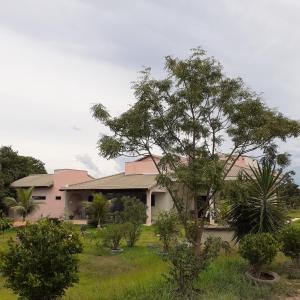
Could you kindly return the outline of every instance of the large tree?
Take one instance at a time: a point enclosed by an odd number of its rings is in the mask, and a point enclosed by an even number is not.
[[[300,125],[298,121],[291,120],[275,110],[268,108],[259,95],[247,88],[241,78],[229,78],[223,73],[222,66],[213,57],[208,57],[202,49],[198,48],[192,50],[191,55],[185,59],[172,58],[168,56],[165,61],[166,77],[162,79],[156,79],[151,76],[150,69],[145,69],[138,80],[133,86],[136,102],[130,109],[117,117],[112,117],[102,104],[95,104],[92,108],[93,116],[109,128],[112,134],[102,136],[98,143],[101,156],[108,158],[115,158],[121,155],[127,155],[138,156],[148,154],[153,160],[159,173],[157,181],[169,191],[187,234],[192,240],[199,254],[205,217],[216,194],[221,188],[228,173],[240,156],[256,151],[266,149],[280,140],[284,141],[288,138],[298,136],[300,132]],[[158,164],[153,155],[158,152],[162,154],[162,158]],[[192,210],[186,208],[192,206]]]
[[[2,200],[6,197],[15,197],[16,195],[15,191],[10,188],[10,184],[14,181],[31,174],[45,174],[46,172],[44,165],[44,163],[37,159],[29,156],[23,156],[19,155],[17,151],[13,150],[11,146],[2,146],[0,149],[0,209],[3,208],[3,204]]]

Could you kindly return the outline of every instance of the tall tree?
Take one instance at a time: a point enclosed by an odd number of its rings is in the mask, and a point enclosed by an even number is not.
[[[141,77],[133,86],[136,102],[130,109],[117,117],[112,117],[102,104],[95,104],[92,108],[93,116],[110,129],[111,134],[102,136],[98,143],[100,154],[107,158],[113,158],[123,155],[150,155],[159,173],[157,181],[169,191],[187,234],[193,233],[193,240],[196,250],[199,254],[205,217],[216,194],[221,188],[227,175],[239,157],[254,151],[262,150],[279,140],[285,141],[289,137],[297,137],[300,133],[300,124],[267,107],[259,95],[247,88],[241,78],[229,78],[223,72],[221,64],[211,57],[206,56],[205,50],[198,48],[192,50],[191,55],[185,59],[166,57],[165,68],[168,75],[163,79],[155,79],[151,77],[150,69],[146,69],[141,73]],[[159,151],[163,156],[158,164],[153,155]],[[222,157],[219,153],[229,153]]]
[[[15,151],[9,146],[2,146],[0,149],[0,209],[3,208],[3,203],[2,201],[4,197],[15,197],[16,195],[15,191],[10,188],[10,184],[14,181],[31,174],[45,174],[46,172],[44,165],[44,163],[37,159],[29,156],[23,156],[19,155],[17,151]]]

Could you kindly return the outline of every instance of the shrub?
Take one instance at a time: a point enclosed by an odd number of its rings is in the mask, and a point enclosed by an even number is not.
[[[181,298],[185,297],[189,297],[193,294],[194,290],[193,286],[199,275],[202,268],[200,258],[196,255],[193,247],[191,247],[189,243],[181,243],[174,246],[175,247],[170,248],[168,258],[170,265],[169,272],[165,276],[168,282],[175,286],[174,293]]]
[[[126,223],[125,230],[125,238],[129,247],[133,247],[138,239],[140,235],[141,229],[141,225],[145,223],[147,217],[146,210],[146,205],[142,203],[139,199],[130,197],[123,197],[122,200],[123,206],[123,210],[121,214],[122,221]]]
[[[4,216],[5,215],[0,215],[0,230],[2,233],[3,235],[5,231],[12,227],[12,225],[10,219]]]
[[[106,226],[101,233],[102,241],[104,246],[109,248],[113,250],[119,250],[121,241],[124,236],[124,232],[125,228],[124,229],[124,224],[110,224]]]
[[[277,253],[279,246],[279,242],[269,233],[259,233],[255,234],[250,234],[245,236],[241,241],[239,247],[239,251],[242,257],[248,260],[252,268],[253,273],[258,277],[260,276],[261,270],[264,265],[270,264],[275,257]]]
[[[70,225],[61,222],[56,223],[47,219],[42,219],[36,223],[25,227],[17,232],[17,242],[9,240],[9,249],[7,253],[3,255],[1,265],[1,271],[6,280],[6,286],[12,289],[21,299],[40,300],[47,300],[56,299],[62,296],[67,288],[78,282],[78,259],[75,254],[82,252],[82,245],[78,234],[74,231]]]
[[[177,216],[174,212],[170,211],[172,212],[161,212],[158,216],[157,220],[156,220],[154,229],[156,234],[158,234],[160,240],[163,244],[163,252],[168,252],[170,247],[170,243],[175,240],[177,236],[179,233],[178,220]]]
[[[300,267],[300,227],[290,225],[283,229],[281,235],[282,249],[281,249],[284,254],[292,259],[295,264],[299,267]]]

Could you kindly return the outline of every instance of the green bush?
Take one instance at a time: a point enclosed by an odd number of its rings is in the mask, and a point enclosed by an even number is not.
[[[279,242],[269,233],[258,233],[256,234],[250,234],[245,236],[241,241],[239,247],[239,251],[242,257],[248,260],[254,274],[259,277],[263,266],[270,264],[275,257],[278,251],[279,246]]]
[[[282,247],[281,249],[284,254],[292,259],[292,260],[296,265],[296,266],[300,267],[300,227],[292,226],[294,225],[290,225],[283,229],[281,236]]]
[[[182,243],[180,244],[176,244],[174,247],[170,248],[168,258],[170,265],[169,272],[165,276],[168,282],[174,287],[173,292],[182,299],[183,298],[190,298],[195,291],[193,287],[195,282],[200,274],[202,267],[200,257],[196,255],[193,247],[188,243]]]
[[[12,224],[10,219],[5,216],[0,214],[0,230],[2,233],[3,235],[5,231],[12,227]]]
[[[124,233],[125,229],[124,224],[109,224],[102,230],[101,235],[102,241],[104,246],[109,248],[112,250],[119,250],[121,241],[124,237]]]
[[[130,197],[122,197],[123,210],[121,213],[121,217],[122,221],[126,223],[125,227],[125,237],[128,247],[133,247],[138,239],[140,235],[141,231],[141,227],[146,221],[147,216],[146,211],[146,205],[136,198]]]
[[[177,237],[179,233],[178,220],[177,216],[174,212],[170,211],[172,212],[162,212],[159,214],[154,227],[155,233],[158,234],[160,240],[163,244],[163,252],[168,252],[170,248],[170,245],[172,241],[176,240]]]
[[[48,219],[42,219],[36,223],[25,227],[17,232],[17,241],[9,240],[9,251],[2,256],[1,267],[1,271],[6,280],[6,286],[12,289],[21,299],[40,300],[50,300],[59,298],[63,295],[66,289],[78,281],[78,259],[75,254],[82,252],[82,244],[78,235],[69,224],[61,223],[56,223]]]

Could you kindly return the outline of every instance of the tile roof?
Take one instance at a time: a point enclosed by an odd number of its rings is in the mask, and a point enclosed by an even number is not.
[[[49,187],[53,186],[54,175],[52,174],[36,174],[34,175],[30,175],[13,182],[10,187],[17,188],[36,187]]]

